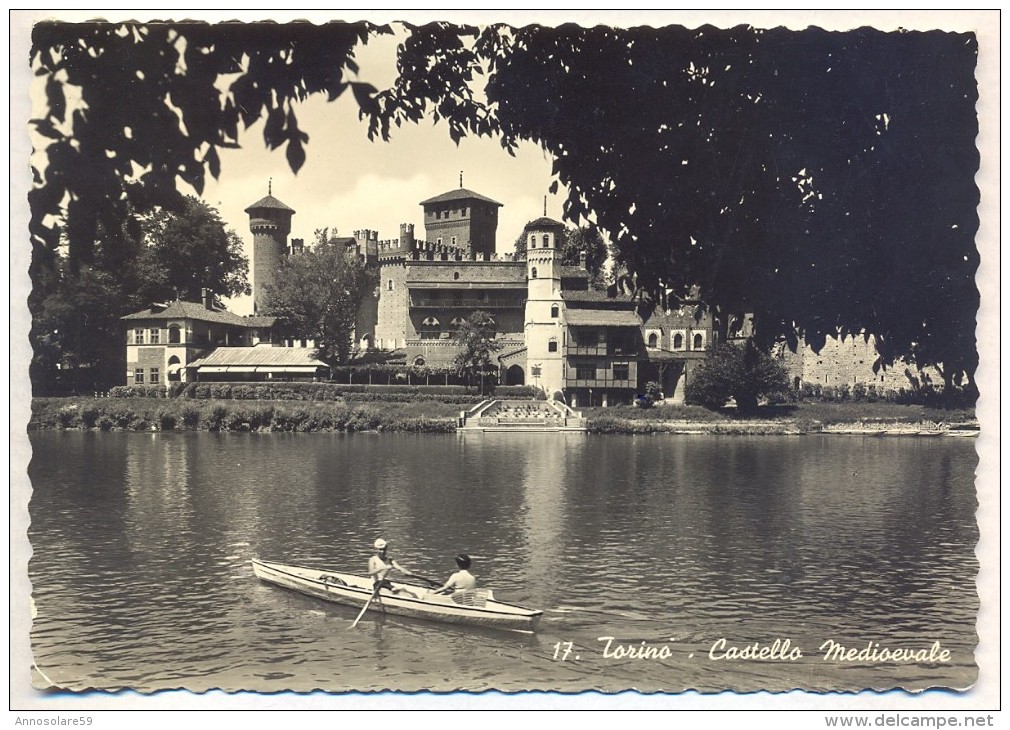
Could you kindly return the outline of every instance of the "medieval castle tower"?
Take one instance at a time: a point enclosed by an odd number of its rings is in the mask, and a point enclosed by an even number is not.
[[[264,307],[265,287],[273,282],[275,273],[287,251],[287,238],[291,229],[291,220],[296,211],[271,195],[272,190],[265,196],[244,210],[250,217],[250,229],[253,235],[252,277],[253,307],[254,313],[261,313]]]

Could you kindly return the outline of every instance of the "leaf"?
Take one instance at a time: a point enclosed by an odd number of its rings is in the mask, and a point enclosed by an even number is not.
[[[284,133],[285,117],[283,110],[280,108],[274,108],[269,112],[266,124],[264,128],[264,140],[269,149],[276,149],[282,145],[286,138]]]
[[[211,174],[215,179],[219,179],[221,169],[219,156],[215,147],[212,145],[205,156],[205,161],[208,165],[209,170]]]
[[[61,122],[65,120],[66,108],[66,102],[62,82],[58,81],[52,75],[47,79],[46,86],[46,95],[49,106],[49,114]]]
[[[306,156],[301,140],[297,137],[289,140],[286,151],[286,155],[288,163],[292,171],[297,174],[305,162]]]

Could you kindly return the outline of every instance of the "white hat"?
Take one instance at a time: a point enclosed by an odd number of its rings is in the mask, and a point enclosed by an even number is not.
[[[374,542],[374,547],[377,551],[387,547],[387,543],[384,539],[380,538]]]

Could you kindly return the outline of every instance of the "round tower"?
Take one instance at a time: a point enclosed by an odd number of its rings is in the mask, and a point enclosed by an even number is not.
[[[565,348],[565,310],[561,287],[562,268],[559,248],[565,229],[564,224],[546,217],[542,217],[528,224],[524,230],[527,247],[527,299],[525,307],[524,332],[527,349],[527,371],[530,375],[530,382],[543,388],[550,395],[564,388],[565,382],[564,352]]]
[[[275,273],[278,269],[287,248],[287,238],[291,229],[291,219],[296,211],[269,194],[244,210],[250,217],[250,229],[253,235],[252,276],[253,308],[255,313],[261,312],[264,306],[265,286],[273,282]]]

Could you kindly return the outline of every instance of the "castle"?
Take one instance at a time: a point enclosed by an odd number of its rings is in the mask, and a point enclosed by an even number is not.
[[[560,260],[565,225],[545,216],[528,223],[523,232],[527,250],[525,259],[496,253],[498,217],[502,203],[462,187],[422,201],[424,236],[417,239],[413,223],[401,223],[397,239],[380,240],[377,231],[365,229],[335,241],[379,271],[379,285],[360,304],[355,324],[355,344],[360,352],[383,351],[410,366],[448,365],[459,351],[452,336],[459,325],[475,310],[489,312],[496,329],[499,382],[510,385],[533,385],[576,406],[627,404],[651,382],[657,382],[668,399],[681,403],[690,374],[719,336],[712,315],[695,301],[671,307],[648,303],[615,285],[604,291],[591,287],[584,255],[577,265]],[[326,379],[329,367],[314,357],[310,341],[282,341],[275,332],[273,317],[263,316],[266,289],[284,258],[304,251],[304,239],[288,239],[296,211],[273,196],[272,191],[246,209],[253,238],[251,271],[254,315],[244,318],[217,307],[209,291],[201,303],[159,304],[123,318],[127,325],[127,383],[148,385],[191,380]],[[797,354],[778,348],[795,389],[806,383],[832,387],[874,384],[881,391],[904,387],[924,375],[899,368],[873,373],[875,350],[872,338],[831,339],[819,355],[803,347]],[[747,337],[749,321],[728,327],[729,336]]]
[[[360,350],[397,351],[411,366],[448,364],[457,353],[453,332],[475,310],[487,311],[494,321],[499,348],[496,362],[502,384],[531,384],[552,395],[560,393],[573,405],[630,403],[648,381],[657,381],[673,398],[681,398],[688,373],[713,341],[713,323],[709,315],[696,316],[693,307],[642,310],[641,302],[625,291],[592,289],[584,256],[578,265],[562,263],[560,252],[566,226],[545,216],[529,223],[523,232],[528,247],[525,260],[496,253],[499,202],[462,187],[422,201],[424,237],[416,238],[414,224],[401,223],[398,238],[380,241],[377,231],[365,229],[337,242],[379,270],[379,286],[360,305],[354,335]],[[295,255],[305,247],[303,239],[287,240],[295,210],[270,195],[247,207],[253,239],[252,283],[255,312],[262,312],[264,288],[284,255]]]

